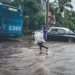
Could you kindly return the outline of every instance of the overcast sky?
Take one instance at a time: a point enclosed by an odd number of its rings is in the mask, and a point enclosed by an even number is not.
[[[75,0],[72,0],[72,4],[74,8],[75,11]]]
[[[73,9],[75,10],[75,0],[72,0]],[[55,0],[49,0],[51,2]]]

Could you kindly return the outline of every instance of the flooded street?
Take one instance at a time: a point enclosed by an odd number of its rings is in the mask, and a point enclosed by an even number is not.
[[[39,51],[38,46],[33,45],[29,47],[28,47],[26,43],[22,42],[12,42],[8,41],[10,42],[1,42],[0,45],[0,75],[75,75],[75,43],[61,42],[49,42],[46,44],[49,48],[48,55],[45,55],[45,49],[43,49],[43,54],[41,55],[39,55]]]

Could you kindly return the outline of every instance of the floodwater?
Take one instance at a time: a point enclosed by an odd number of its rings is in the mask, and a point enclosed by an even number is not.
[[[75,75],[75,45],[74,43],[60,42],[49,42],[45,44],[49,47],[48,51],[48,55],[45,54],[45,49],[43,49],[43,54],[40,55],[39,53],[39,49],[37,45],[33,45],[33,44],[30,46],[28,46],[29,43],[21,42],[17,42],[13,41],[15,42],[8,41],[10,42],[6,41],[8,42],[1,42],[0,45],[0,75]]]

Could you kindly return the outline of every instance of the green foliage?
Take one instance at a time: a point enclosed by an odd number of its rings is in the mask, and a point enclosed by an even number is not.
[[[31,11],[33,11],[33,13],[37,13],[40,9],[40,3],[37,2],[37,0],[30,0],[32,1],[29,0],[28,2],[28,0],[24,2],[24,8],[26,8],[30,10]]]
[[[70,5],[71,0],[58,0],[58,1],[60,12],[64,11],[65,7],[65,6],[70,7],[71,7],[71,3]]]
[[[58,0],[58,3],[56,3],[56,8],[54,5],[56,1],[56,0],[52,3],[51,4],[52,8],[54,9],[54,13],[56,17],[56,20],[57,24],[61,25],[59,26],[64,26],[69,28],[73,30],[75,30],[75,11],[72,10],[72,8],[73,8],[71,4],[71,0]],[[61,13],[64,12],[64,17],[62,17]],[[70,8],[71,10],[66,9],[65,6]]]
[[[41,27],[41,25],[44,21],[44,17],[41,13],[41,8],[42,10],[41,5],[41,0],[22,0],[24,1],[20,0],[16,0],[13,2],[12,3],[13,6],[17,7],[21,6],[23,13],[24,16],[27,16],[25,15],[29,16],[30,20],[29,19],[30,24],[29,22],[30,26],[30,29],[36,29]],[[25,25],[25,21],[24,19],[24,23]],[[39,13],[40,13],[40,14],[39,15]]]
[[[66,11],[65,15],[64,22],[65,27],[67,27],[73,30],[75,30],[75,12],[73,11]]]
[[[40,0],[14,0],[14,2],[10,3],[14,6],[17,7],[21,6],[22,11],[23,9],[24,15],[26,15],[24,14],[31,15],[38,13],[40,10],[41,9]]]
[[[40,29],[41,29],[43,24],[46,24],[44,22],[44,18],[46,18],[42,15],[38,14],[39,15],[36,15],[31,19],[32,23],[31,25],[33,25],[32,28],[33,30]]]

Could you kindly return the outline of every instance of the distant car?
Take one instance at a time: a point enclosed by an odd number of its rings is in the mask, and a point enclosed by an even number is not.
[[[70,42],[75,41],[75,33],[69,29],[68,28],[60,27],[50,27],[48,31],[47,41],[48,40],[52,40],[61,41],[69,41]]]

